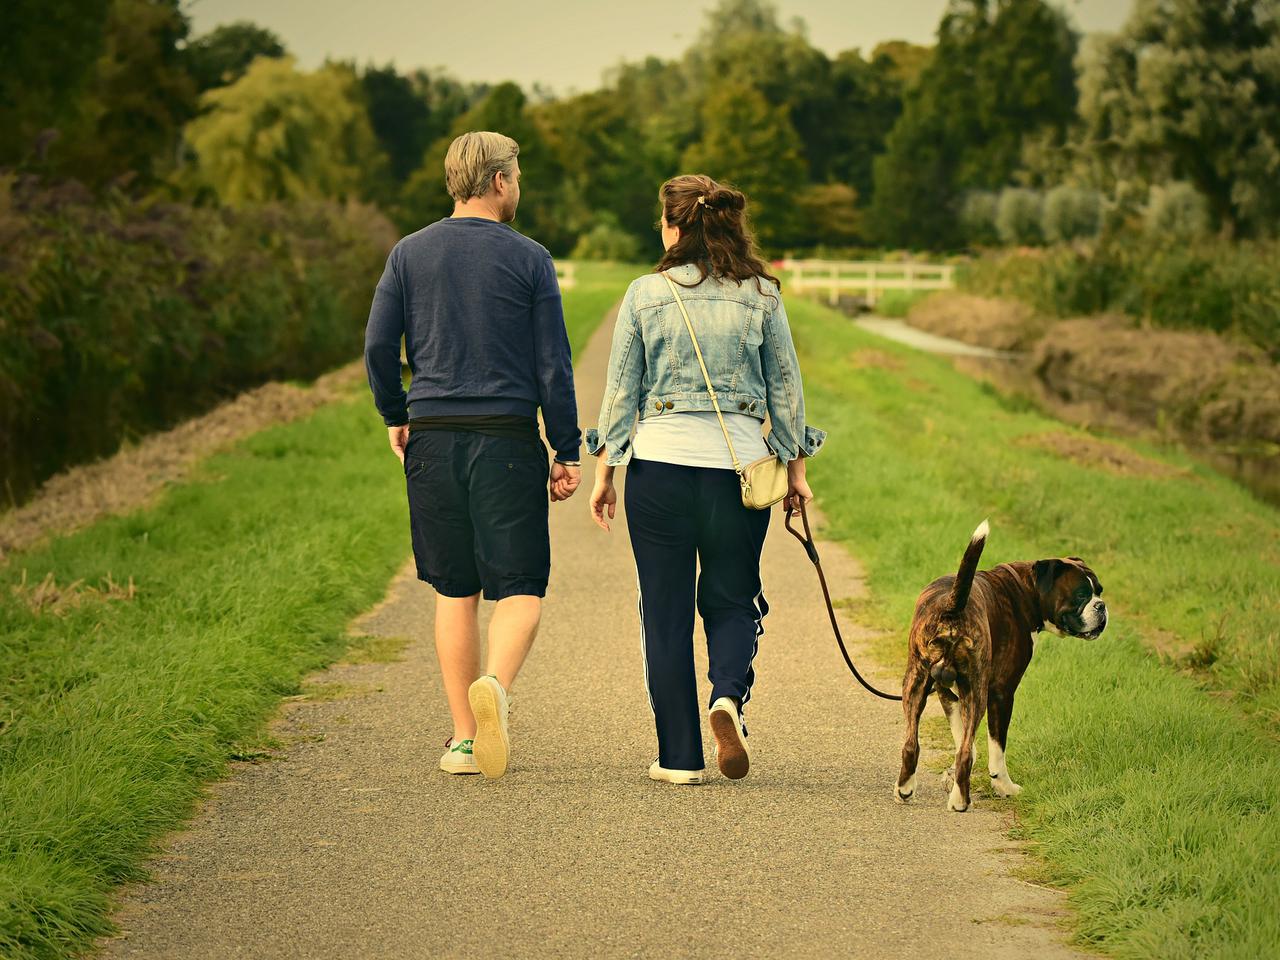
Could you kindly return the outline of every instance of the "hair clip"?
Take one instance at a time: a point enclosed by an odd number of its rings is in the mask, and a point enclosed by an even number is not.
[[[705,195],[699,195],[696,202],[701,205],[706,206],[706,200]]]

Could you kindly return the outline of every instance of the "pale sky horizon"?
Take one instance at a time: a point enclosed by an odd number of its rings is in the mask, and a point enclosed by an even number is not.
[[[491,0],[482,6],[414,0],[187,0],[183,7],[192,21],[192,38],[232,21],[248,20],[274,31],[303,68],[313,69],[329,58],[381,65],[391,62],[403,73],[418,68],[440,68],[465,82],[500,82],[511,79],[527,90],[537,83],[561,96],[600,88],[608,69],[652,55],[673,60],[694,42],[716,0],[650,0],[643,4],[612,4],[589,0]],[[898,39],[930,45],[947,0],[777,0],[780,22],[788,24],[797,16],[807,23],[809,41],[829,55],[855,47],[867,53],[881,41]],[[1081,33],[1119,30],[1132,8],[1134,0],[1066,0],[1061,4]]]

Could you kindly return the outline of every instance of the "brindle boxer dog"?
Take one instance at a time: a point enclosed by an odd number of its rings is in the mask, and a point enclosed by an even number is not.
[[[976,757],[975,733],[984,713],[988,716],[989,771],[994,792],[1001,797],[1015,796],[1022,788],[1010,779],[1006,765],[1006,744],[1016,688],[1032,656],[1033,634],[1049,625],[1066,635],[1092,640],[1101,634],[1108,622],[1102,587],[1093,571],[1078,556],[1001,564],[988,571],[976,571],[989,529],[985,520],[973,533],[956,575],[937,578],[923,590],[917,601],[909,638],[908,663],[903,683],[903,706],[907,729],[894,797],[902,804],[914,797],[919,753],[918,726],[929,693],[934,686],[951,727],[957,750],[947,808],[960,813],[970,806],[970,772]]]

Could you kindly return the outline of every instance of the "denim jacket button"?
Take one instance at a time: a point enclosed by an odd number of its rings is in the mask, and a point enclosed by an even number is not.
[[[748,405],[744,400],[738,404],[738,410],[746,410]]]
[[[655,410],[661,411],[663,409],[663,405],[661,401],[655,401]]]
[[[752,401],[749,405],[749,411],[754,412],[757,405],[755,401]]]
[[[666,409],[672,409],[674,406],[674,402],[669,400],[665,402]]]

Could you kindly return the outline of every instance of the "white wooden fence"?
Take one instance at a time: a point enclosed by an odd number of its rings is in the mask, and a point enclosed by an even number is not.
[[[788,288],[791,292],[827,291],[829,302],[836,306],[842,293],[864,293],[868,306],[874,306],[883,292],[891,290],[920,291],[952,289],[954,285],[954,266],[904,262],[839,261],[786,259],[781,268],[789,273]]]

